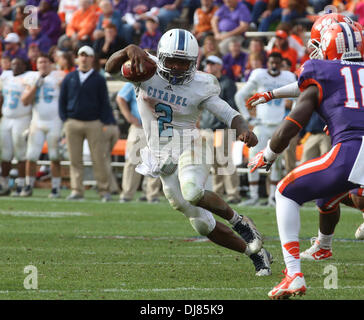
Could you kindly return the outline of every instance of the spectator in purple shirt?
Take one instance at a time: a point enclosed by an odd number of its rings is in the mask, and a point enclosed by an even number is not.
[[[244,73],[247,62],[248,56],[246,53],[241,51],[241,45],[238,39],[232,39],[229,44],[229,53],[223,56],[223,74],[227,76],[236,82],[240,82],[244,76]]]
[[[216,40],[220,41],[219,46],[220,51],[223,55],[227,54],[228,50],[228,45],[231,39],[235,39],[239,40],[241,44],[244,40],[243,36],[245,32],[248,28],[251,21],[251,14],[246,5],[238,0],[224,0],[224,5],[219,8],[215,14],[211,21],[213,32]]]
[[[20,58],[25,61],[28,62],[28,58],[27,53],[20,45],[20,40],[19,36],[15,33],[9,33],[4,40],[5,44],[5,50],[3,54],[4,56],[8,56],[12,59],[16,58]]]
[[[159,29],[159,20],[157,16],[151,15],[146,19],[146,32],[142,35],[141,40],[139,46],[144,49],[152,50],[153,51],[157,51],[158,43],[162,35]]]
[[[61,21],[56,11],[52,10],[52,0],[41,0],[39,6],[38,17],[41,29],[41,33],[47,35],[51,41],[53,45],[57,44],[58,39],[61,34]]]
[[[29,45],[35,43],[38,47],[41,53],[48,53],[52,45],[53,45],[52,42],[46,34],[42,34],[40,28],[30,28],[28,31],[29,35],[26,37],[25,42],[25,48],[28,52]]]

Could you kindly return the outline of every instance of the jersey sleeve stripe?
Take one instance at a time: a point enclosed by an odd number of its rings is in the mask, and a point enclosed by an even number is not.
[[[319,91],[319,104],[321,104],[323,96],[323,90],[321,85],[317,80],[310,78],[309,79],[305,79],[300,85],[299,88],[302,93],[308,86],[312,85],[316,85],[318,87]]]

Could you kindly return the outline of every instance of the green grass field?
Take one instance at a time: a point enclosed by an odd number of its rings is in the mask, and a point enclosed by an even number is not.
[[[275,261],[272,266],[273,276],[256,278],[253,266],[247,257],[219,247],[197,236],[187,220],[178,212],[171,209],[165,200],[160,204],[145,204],[138,202],[118,204],[116,195],[113,202],[101,203],[94,191],[87,191],[85,202],[68,202],[63,198],[70,192],[62,191],[63,199],[51,200],[47,198],[48,190],[37,189],[31,198],[19,199],[7,197],[0,198],[0,299],[151,299],[184,299],[239,300],[252,299],[265,300],[270,289],[280,281],[284,267],[276,223],[274,210],[264,207],[243,209],[236,207],[238,211],[251,217],[265,237],[265,246],[274,256]],[[308,287],[306,296],[297,299],[327,300],[340,299],[364,299],[364,241],[354,241],[354,232],[363,219],[359,211],[342,206],[342,216],[335,235],[333,260],[321,262],[303,262],[302,267]],[[301,249],[306,249],[310,244],[308,239],[318,233],[318,215],[312,203],[301,210]],[[36,266],[38,274],[38,289],[24,289],[24,279],[28,276],[23,269],[30,265]],[[338,274],[338,289],[325,289],[325,279],[329,274],[325,274],[325,266],[336,267]]]

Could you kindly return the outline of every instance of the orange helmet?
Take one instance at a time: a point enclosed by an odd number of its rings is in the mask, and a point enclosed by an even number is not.
[[[326,14],[317,19],[313,25],[311,31],[311,36],[308,42],[308,46],[314,50],[310,53],[310,59],[317,59],[320,57],[319,48],[321,40],[321,37],[328,27],[335,23],[344,22],[353,25],[354,23],[350,18],[344,15],[337,13],[329,13],[331,14]]]
[[[364,52],[363,36],[361,31],[352,24],[341,22],[340,23],[336,23],[329,26],[324,33],[321,38],[319,58],[329,60],[334,60],[339,59],[343,60],[362,59]]]

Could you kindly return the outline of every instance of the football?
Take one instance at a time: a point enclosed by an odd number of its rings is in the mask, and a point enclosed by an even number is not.
[[[142,63],[141,62],[140,68],[143,72],[141,74],[137,74],[131,71],[131,61],[129,60],[122,65],[121,69],[121,73],[123,77],[131,81],[136,82],[141,82],[145,81],[149,79],[155,74],[157,67],[156,63],[153,63],[153,64],[146,60]]]

